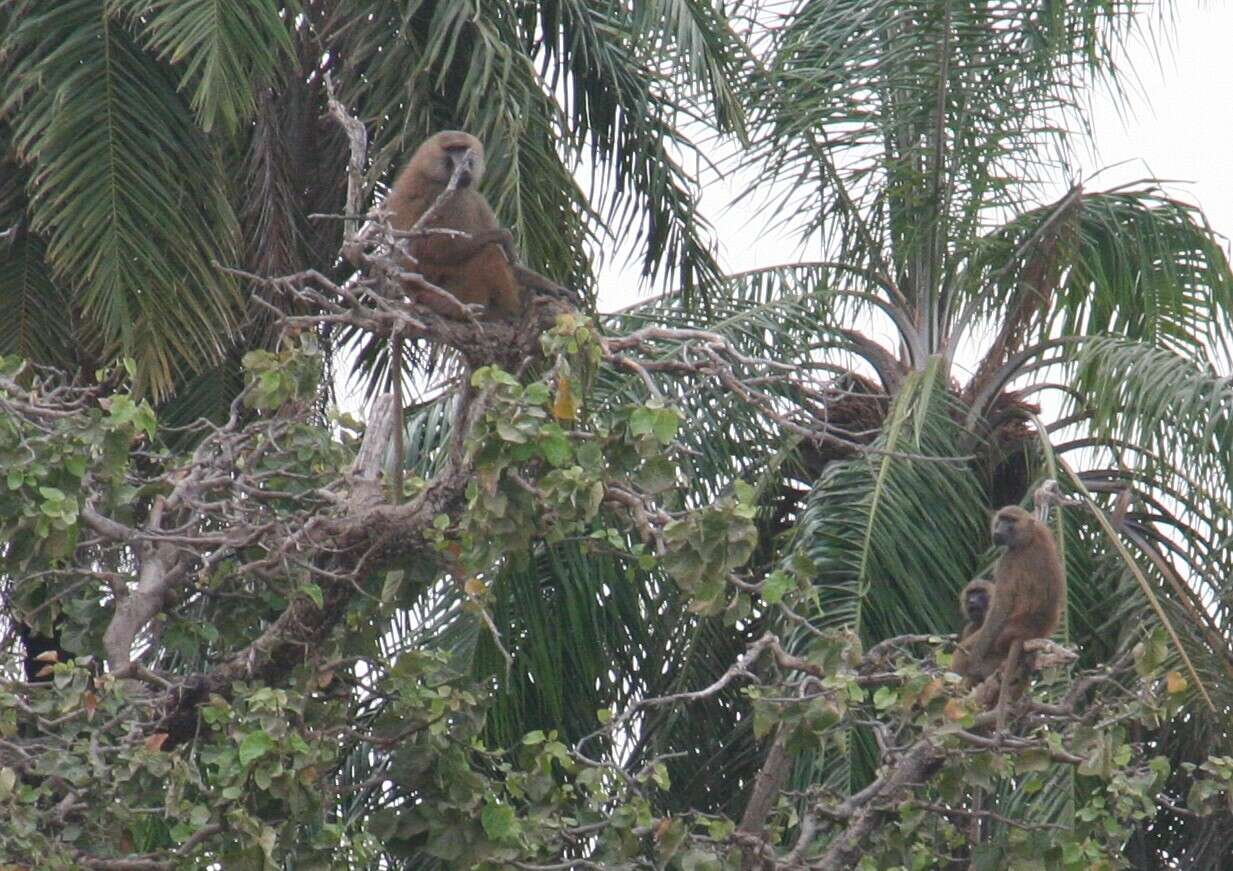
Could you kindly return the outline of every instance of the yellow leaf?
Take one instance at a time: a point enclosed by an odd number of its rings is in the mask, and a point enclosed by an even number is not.
[[[959,699],[949,699],[943,709],[943,714],[946,719],[950,721],[957,721],[962,719],[966,716],[967,712],[966,708]]]
[[[558,378],[556,397],[553,406],[553,414],[556,419],[573,421],[577,419],[577,405],[572,395],[571,381],[563,375]]]
[[[467,580],[464,585],[464,589],[467,594],[473,597],[480,597],[486,592],[487,588],[485,583],[477,577],[472,577]]]
[[[1166,674],[1166,686],[1168,694],[1176,694],[1184,691],[1188,686],[1188,681],[1177,671],[1171,671]]]

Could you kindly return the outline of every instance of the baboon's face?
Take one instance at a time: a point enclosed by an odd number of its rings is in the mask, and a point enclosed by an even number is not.
[[[970,590],[966,595],[965,612],[968,622],[977,625],[983,624],[989,605],[989,593],[983,589]]]
[[[1024,544],[1031,539],[1033,530],[1033,519],[1027,512],[1017,506],[1007,506],[999,511],[994,517],[992,524],[992,540],[995,545],[1011,548]]]
[[[467,188],[476,180],[482,172],[482,163],[473,150],[460,146],[454,146],[446,150],[446,170],[449,178],[452,178],[455,171],[459,171],[459,188]]]
[[[438,180],[447,184],[457,170],[459,173],[459,187],[466,188],[477,182],[482,176],[484,169],[482,144],[474,137],[460,131],[445,131],[436,135],[432,141],[440,151],[440,160],[436,170]]]

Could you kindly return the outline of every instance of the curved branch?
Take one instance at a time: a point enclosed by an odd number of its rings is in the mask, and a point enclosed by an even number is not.
[[[987,407],[1005,388],[1006,384],[1019,374],[1027,362],[1051,349],[1079,343],[1093,338],[1086,336],[1066,336],[1048,340],[1032,346],[1016,354],[994,373],[974,397],[965,419],[965,428],[971,430],[978,419],[984,415]],[[1053,363],[1060,362],[1061,358],[1050,361]]]

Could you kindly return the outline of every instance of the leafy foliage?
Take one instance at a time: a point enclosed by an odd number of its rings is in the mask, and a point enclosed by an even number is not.
[[[1231,848],[1233,397],[1228,392],[1233,270],[1202,215],[1152,183],[1042,202],[1080,128],[1084,87],[1112,71],[1118,44],[1141,25],[1133,4],[1021,2],[962,7],[944,0],[808,0],[776,12],[757,3],[19,1],[0,8],[0,856],[37,867],[1215,867]],[[328,408],[322,373],[339,363],[340,322],[363,341],[355,369],[373,388],[389,373],[389,328],[318,289],[344,284],[340,221],[348,143],[325,113],[325,74],[369,129],[367,183],[377,195],[399,160],[431,131],[465,127],[488,145],[486,192],[529,265],[574,287],[587,286],[611,239],[635,239],[645,275],[675,289],[610,318],[438,324],[437,335],[395,293],[381,310],[424,339],[407,361],[438,364],[437,341],[473,362],[413,405],[403,425],[403,492],[371,478],[355,421]],[[1026,501],[1045,477],[1066,497],[1051,525],[1068,570],[1064,642],[1078,652],[1074,663],[1047,647],[1010,733],[948,672],[955,592],[987,567],[985,510]],[[803,233],[814,259],[721,277],[689,168],[724,136],[784,222]],[[297,316],[298,343],[283,339],[278,310]],[[219,267],[293,276],[273,285]]]
[[[44,684],[9,683],[0,695],[0,731],[19,742],[34,728],[40,742],[21,756],[0,755],[0,799],[12,824],[0,836],[6,854],[46,865],[168,859],[243,868],[291,860],[353,863],[433,861],[487,868],[580,855],[605,866],[647,859],[690,867],[739,867],[742,847],[732,810],[662,812],[675,784],[667,760],[654,755],[632,768],[620,763],[627,742],[655,724],[654,708],[706,702],[764,658],[764,678],[735,697],[751,710],[755,737],[777,728],[824,771],[848,756],[856,731],[874,719],[896,734],[895,745],[927,748],[930,777],[860,849],[879,867],[962,848],[966,832],[948,812],[927,815],[930,806],[962,807],[971,789],[1015,784],[1007,806],[1053,784],[1059,764],[1076,777],[1074,829],[992,833],[972,858],[1013,863],[1043,854],[1068,869],[1115,861],[1136,823],[1152,818],[1175,765],[1202,767],[1191,788],[1195,808],[1209,814],[1230,788],[1225,760],[1151,759],[1128,725],[1151,730],[1186,716],[1187,681],[1176,671],[1163,633],[1130,632],[1131,653],[1083,678],[1113,691],[1087,703],[1056,668],[1046,669],[1035,726],[1005,746],[973,736],[993,718],[939,666],[947,661],[936,636],[915,636],[920,651],[867,649],[851,626],[874,632],[900,618],[869,611],[804,632],[793,657],[768,633],[752,641],[711,687],[674,696],[633,696],[622,684],[601,685],[589,735],[567,740],[553,728],[510,733],[526,714],[509,707],[518,698],[580,718],[571,681],[596,670],[593,648],[561,645],[554,661],[534,662],[555,627],[522,620],[541,608],[514,598],[505,570],[538,549],[550,566],[570,552],[669,578],[687,613],[779,614],[843,612],[841,573],[826,584],[828,555],[817,550],[753,586],[732,581],[755,554],[757,489],[738,482],[729,495],[667,517],[638,490],[643,464],[673,452],[677,414],[646,404],[562,429],[552,382],[597,364],[598,338],[587,323],[566,315],[543,341],[555,363],[546,379],[523,382],[492,366],[475,371],[472,386],[489,404],[465,442],[475,470],[454,510],[426,518],[425,550],[413,562],[386,561],[339,585],[310,561],[253,584],[262,554],[305,517],[329,515],[322,495],[349,461],[350,443],[322,427],[288,420],[229,424],[205,445],[233,444],[237,489],[228,500],[201,474],[210,451],[129,453],[129,444],[163,437],[152,408],[121,392],[66,416],[37,441],[39,414],[10,416],[5,445],[38,445],[34,458],[8,474],[6,576],[26,578],[12,591],[23,615],[58,613],[62,644],[80,653],[75,663],[47,661]],[[92,668],[126,606],[102,607],[92,564],[150,576],[152,557],[126,558],[125,529],[195,480],[217,490],[204,527],[182,526],[180,540],[201,546],[198,578],[163,624],[150,665],[162,674],[205,667],[285,618],[297,598],[309,609],[341,608],[342,631],[297,664],[285,686],[242,678],[199,699],[190,744],[178,744],[177,731],[148,730],[167,703],[163,681]],[[400,608],[427,606],[441,569],[461,592],[459,620],[475,625],[503,654],[531,658],[530,673],[559,679],[499,693],[466,665],[475,642],[460,646],[421,609],[417,642],[387,654],[377,645]],[[319,360],[310,343],[305,353],[250,354],[250,403],[271,412],[308,395]],[[656,650],[655,639],[634,635],[651,600],[616,600],[625,577],[615,572],[609,589],[563,590],[561,626],[576,625],[598,592],[629,621],[619,656]],[[946,463],[884,455],[870,464],[889,501],[909,498],[916,475],[965,477]],[[798,820],[794,801],[784,797],[768,817],[768,845],[790,850]],[[1,381],[6,401],[30,402],[25,365],[8,360]],[[656,549],[621,530],[632,498],[646,514]],[[923,421],[917,449],[929,449],[954,420],[941,408],[936,422]],[[804,844],[819,862],[842,853],[843,834]],[[229,528],[238,546],[222,559],[209,556],[215,529]],[[819,802],[833,796],[830,778],[801,787]],[[409,482],[413,493],[446,486],[438,477]],[[172,691],[175,700],[207,679],[207,670]],[[493,636],[489,608],[502,601],[501,634]],[[1105,726],[1070,710],[1091,703]],[[882,555],[867,577],[896,570]],[[179,481],[182,489],[159,496],[159,480]],[[76,574],[87,582],[64,592],[60,581]],[[863,534],[883,554],[891,543]],[[561,582],[586,574],[561,568]]]

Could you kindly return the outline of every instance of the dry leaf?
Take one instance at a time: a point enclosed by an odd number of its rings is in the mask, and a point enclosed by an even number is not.
[[[572,388],[570,380],[564,376],[559,376],[557,383],[557,390],[553,408],[553,415],[558,420],[564,420],[573,421],[577,419],[577,405],[572,395]]]
[[[939,679],[935,678],[923,687],[918,698],[918,702],[922,707],[927,705],[941,690],[943,682]]]

